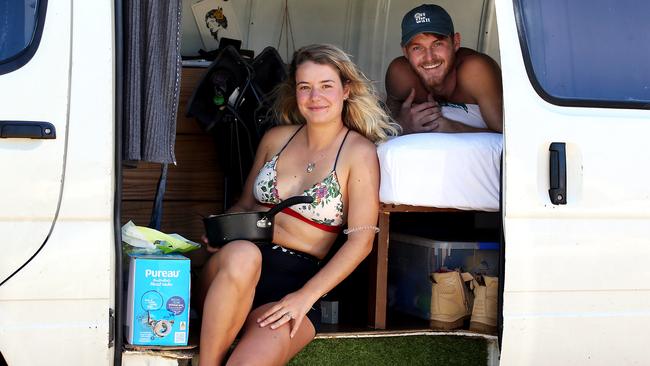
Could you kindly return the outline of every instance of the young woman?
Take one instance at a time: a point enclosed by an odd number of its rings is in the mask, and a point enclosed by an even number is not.
[[[366,79],[342,50],[330,45],[312,45],[301,48],[294,55],[288,79],[279,89],[276,111],[282,125],[269,130],[261,141],[240,201],[229,212],[261,211],[289,197],[303,195],[315,197],[313,203],[296,205],[276,215],[272,243],[256,244],[246,241],[234,241],[215,251],[205,266],[201,286],[205,297],[203,311],[200,345],[200,362],[202,366],[219,364],[238,333],[243,329],[241,338],[228,360],[228,364],[254,364],[275,365],[284,364],[313,339],[320,323],[320,308],[319,299],[349,275],[370,252],[376,229],[378,209],[379,167],[374,143],[396,134],[396,125],[379,105]],[[327,254],[342,228],[347,223],[347,240],[326,265],[320,267],[320,262]]]

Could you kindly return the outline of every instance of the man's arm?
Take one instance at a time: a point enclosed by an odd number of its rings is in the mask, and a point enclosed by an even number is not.
[[[476,54],[466,59],[463,63],[459,65],[457,82],[459,87],[466,92],[479,106],[481,114],[489,130],[502,133],[503,127],[503,104],[501,73],[499,68],[495,61],[483,54]]]
[[[427,95],[428,93],[406,59],[403,57],[398,57],[392,61],[387,70],[385,79],[386,95],[387,93],[386,104],[390,111],[393,118],[401,125],[403,134],[417,133],[422,132],[431,132],[437,125],[432,122],[440,116],[439,109],[435,103],[431,103],[427,101]]]

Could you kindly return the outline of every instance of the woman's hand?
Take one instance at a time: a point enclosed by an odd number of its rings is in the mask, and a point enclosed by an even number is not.
[[[289,322],[290,328],[290,337],[293,338],[300,326],[305,316],[312,306],[314,302],[307,296],[299,291],[287,295],[268,309],[257,321],[260,327],[264,327],[270,325],[270,329],[276,329]]]
[[[215,253],[220,250],[219,249],[218,247],[213,247],[209,245],[209,242],[207,237],[205,234],[201,236],[201,240],[205,245],[206,251],[208,251],[210,253]]]

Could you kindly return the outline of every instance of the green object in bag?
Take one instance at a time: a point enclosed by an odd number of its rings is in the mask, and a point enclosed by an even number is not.
[[[122,237],[122,241],[135,248],[132,250],[141,253],[185,253],[200,248],[200,244],[189,240],[177,234],[166,234],[154,229],[135,225],[132,221],[128,221],[121,229]]]

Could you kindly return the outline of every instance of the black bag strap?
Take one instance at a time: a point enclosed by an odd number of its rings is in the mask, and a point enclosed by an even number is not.
[[[163,198],[165,193],[166,187],[168,168],[168,164],[162,162],[160,176],[158,181],[156,193],[153,206],[150,220],[149,227],[156,230],[160,230],[161,224],[162,215],[163,207]]]

